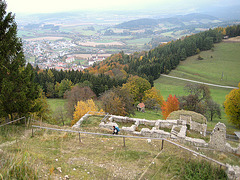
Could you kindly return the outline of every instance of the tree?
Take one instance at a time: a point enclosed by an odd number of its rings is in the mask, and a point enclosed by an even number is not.
[[[147,108],[152,108],[150,109],[161,107],[162,104],[164,100],[160,92],[161,91],[159,91],[154,87],[153,87],[150,89],[145,91],[145,96],[143,97],[143,101],[145,104]]]
[[[49,118],[50,111],[49,109],[49,105],[45,96],[42,89],[40,89],[39,97],[35,100],[33,106],[37,107],[37,110],[31,114],[34,118],[35,119],[41,118],[39,119],[41,120],[48,120]]]
[[[226,97],[226,99],[224,103],[225,111],[226,115],[227,114],[229,121],[237,127],[240,128],[240,82],[238,85],[238,89],[234,89],[230,91],[230,92]]]
[[[121,101],[124,105],[125,110],[127,114],[128,115],[132,115],[130,114],[134,115],[135,113],[134,101],[133,96],[129,91],[128,89],[125,89],[121,87],[116,87],[118,88],[112,88],[113,92],[121,99]]]
[[[135,112],[133,96],[129,91],[128,89],[118,87],[116,88],[112,88],[112,89],[107,91],[101,95],[101,99],[103,110],[111,114],[117,115],[121,115],[123,116],[133,114],[134,116]]]
[[[5,117],[6,121],[8,121],[9,114],[12,120],[14,117],[14,115],[19,116],[27,115],[30,112],[36,109],[31,105],[38,96],[38,87],[33,81],[34,78],[32,68],[30,64],[25,66],[26,62],[24,57],[21,40],[17,36],[17,26],[14,15],[5,11],[7,6],[5,1],[0,0],[0,73],[0,116]]]
[[[75,106],[75,110],[73,115],[73,119],[71,123],[71,125],[73,125],[84,115],[89,111],[98,111],[98,108],[94,101],[91,99],[90,99],[86,101],[78,101],[77,105]]]
[[[143,93],[147,90],[151,89],[151,85],[146,79],[136,76],[134,76],[129,78],[126,84],[123,84],[123,89],[128,89],[131,94],[132,94],[135,101],[139,101],[141,102],[143,97],[144,97],[145,94]]]
[[[55,91],[55,87],[54,83],[50,82],[46,82],[46,86],[47,90],[46,96],[50,98],[54,98],[56,93]]]
[[[124,106],[125,106],[124,102],[122,100],[118,95],[117,97],[117,94],[111,90],[110,90],[106,92],[101,96],[101,98],[102,106],[104,111],[111,114],[115,115],[119,115],[123,116],[127,115],[127,113]]]
[[[59,89],[58,94],[59,97],[63,97],[65,92],[69,90],[71,90],[72,85],[73,85],[72,81],[67,79],[63,79],[59,85]]]
[[[55,113],[55,117],[58,121],[59,119],[64,127],[65,124],[66,116],[66,112],[65,112],[63,107],[62,106],[58,106],[56,109]]]
[[[179,102],[175,95],[172,98],[172,95],[170,94],[167,100],[168,101],[163,101],[162,108],[161,106],[162,112],[162,116],[163,114],[164,119],[167,119],[168,116],[171,112],[179,110]]]
[[[207,103],[207,113],[210,118],[211,122],[212,121],[214,116],[219,116],[217,117],[221,118],[221,112],[220,105],[215,102],[211,99],[211,101],[210,99]]]
[[[75,109],[74,107],[76,106],[78,101],[85,101],[89,99],[95,99],[96,97],[95,93],[91,90],[91,88],[87,86],[81,87],[79,85],[75,85],[71,90],[66,92],[66,97],[68,102],[67,104],[67,108],[69,116],[72,118],[73,114],[73,113]]]
[[[185,86],[185,90],[190,94],[188,95],[179,97],[180,107],[180,109],[188,110],[190,111],[194,111],[200,113],[204,115],[207,111],[208,105],[207,107],[207,102],[211,99],[209,87],[203,84],[188,84]]]

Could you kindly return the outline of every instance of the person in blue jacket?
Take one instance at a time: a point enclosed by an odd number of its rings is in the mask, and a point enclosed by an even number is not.
[[[120,130],[117,126],[113,126],[113,134],[114,134],[118,135],[118,133]]]

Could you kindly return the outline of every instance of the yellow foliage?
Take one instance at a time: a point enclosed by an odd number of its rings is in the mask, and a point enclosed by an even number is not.
[[[240,82],[238,86],[239,88],[237,89],[233,89],[226,97],[226,99],[224,103],[225,111],[229,119],[229,121],[235,125],[240,128],[240,84]]]
[[[75,110],[73,115],[73,119],[71,123],[73,125],[84,115],[89,111],[98,111],[98,107],[97,107],[92,99],[90,99],[86,101],[78,101],[77,105],[75,106]]]
[[[143,102],[144,102],[148,99],[155,99],[157,103],[161,106],[164,100],[162,95],[161,94],[159,90],[158,90],[154,87],[152,87],[152,88],[146,91],[145,92],[145,96],[143,98]]]
[[[133,96],[135,101],[142,101],[142,99],[144,96],[145,91],[151,89],[151,84],[145,79],[137,76],[133,76],[129,78],[126,84],[123,84],[123,89],[128,89],[129,91]]]

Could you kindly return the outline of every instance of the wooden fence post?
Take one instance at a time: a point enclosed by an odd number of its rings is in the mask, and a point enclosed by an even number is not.
[[[161,151],[163,148],[164,144],[164,140],[162,140],[162,144]]]
[[[123,137],[123,138],[124,148],[125,146],[125,137]]]
[[[79,142],[81,143],[80,131],[79,134]]]
[[[32,137],[34,137],[33,131],[33,127],[32,130]]]

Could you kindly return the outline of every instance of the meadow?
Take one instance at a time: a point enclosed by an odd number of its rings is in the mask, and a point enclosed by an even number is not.
[[[213,49],[208,51],[204,51],[197,55],[188,58],[184,61],[180,62],[179,66],[174,70],[169,73],[169,75],[182,78],[198,81],[215,84],[229,86],[237,87],[240,80],[240,70],[239,72],[240,64],[239,58],[240,54],[239,47],[240,49],[240,43],[230,43],[222,42],[215,45]],[[187,95],[183,87],[190,82],[175,79],[167,77],[161,76],[159,79],[155,80],[154,85],[161,93],[165,100],[166,100],[169,95],[170,94],[178,96]],[[226,124],[228,133],[234,134],[234,131],[237,131],[234,126],[229,123],[223,108],[223,104],[225,100],[225,96],[232,90],[223,88],[209,86],[213,100],[222,106],[221,107],[222,119],[216,118],[211,122],[208,121],[208,130],[212,130],[217,122],[221,122]],[[198,60],[198,56],[202,56],[203,60]]]

